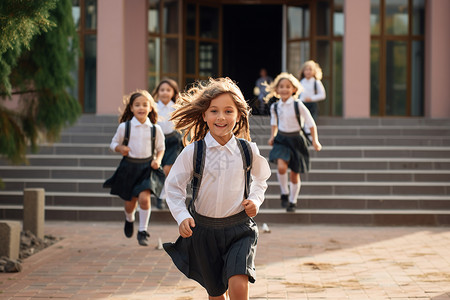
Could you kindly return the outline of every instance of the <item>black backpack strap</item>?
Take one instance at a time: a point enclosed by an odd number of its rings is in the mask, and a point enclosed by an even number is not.
[[[192,189],[192,197],[188,208],[191,212],[195,210],[194,203],[198,195],[198,192],[201,185],[202,178],[205,161],[206,144],[203,139],[194,143],[193,166],[193,175],[191,183]]]
[[[315,80],[314,83],[314,94],[317,94],[317,80]]]
[[[305,138],[306,142],[308,146],[312,145],[311,141],[309,140],[308,135],[305,131],[301,124],[300,113],[298,105],[299,106],[298,100],[295,100],[294,103],[294,107],[296,115],[296,117],[302,132]]]
[[[237,144],[240,150],[243,162],[243,167],[245,174],[244,198],[247,199],[249,194],[252,163],[252,158],[253,160],[251,147],[249,143],[249,142],[243,139],[237,139]]]
[[[124,139],[122,144],[126,146],[128,146],[130,133],[130,120],[129,120],[125,122],[125,134]]]
[[[156,132],[156,128],[155,124],[152,124],[151,131],[151,137],[152,153],[152,160],[156,159],[155,158],[155,148]]]
[[[279,124],[278,111],[277,112],[278,101],[273,104],[274,106],[274,112],[276,116],[277,120],[277,125]]]

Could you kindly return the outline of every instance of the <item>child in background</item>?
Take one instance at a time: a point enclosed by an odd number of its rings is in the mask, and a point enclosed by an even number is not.
[[[277,164],[277,175],[281,191],[281,205],[286,208],[288,212],[294,212],[296,208],[297,199],[301,186],[300,173],[306,173],[310,167],[309,154],[306,139],[300,132],[303,125],[311,130],[312,144],[316,151],[320,151],[322,147],[318,139],[317,129],[314,121],[309,111],[301,101],[297,101],[298,96],[303,89],[299,82],[292,74],[286,73],[280,73],[268,88],[269,92],[265,99],[269,99],[274,95],[281,99],[270,106],[271,117],[271,137],[267,143],[273,147],[269,155],[269,161]],[[288,188],[288,168],[291,170],[290,175],[290,188]]]
[[[179,93],[178,85],[174,80],[167,78],[161,81],[156,88],[153,94],[154,99],[156,99],[158,111],[158,125],[160,125],[165,137],[165,149],[164,156],[161,163],[164,173],[167,176],[176,158],[183,148],[181,137],[180,133],[176,130],[174,130],[174,123],[170,120],[171,114],[175,109],[174,106]],[[156,205],[158,209],[162,209],[165,197],[164,187],[160,195],[157,195],[157,201]]]
[[[155,124],[158,116],[155,103],[151,95],[146,90],[138,90],[125,98],[126,107],[120,119],[120,123],[110,145],[111,151],[120,152],[123,157],[117,169],[111,178],[105,181],[103,187],[107,188],[111,188],[111,194],[120,196],[124,201],[125,216],[126,218],[124,228],[125,236],[129,238],[133,235],[135,215],[138,203],[140,207],[139,214],[139,230],[137,234],[138,243],[143,246],[148,246],[148,237],[150,236],[147,231],[151,212],[150,201],[151,192],[155,194],[159,195],[163,182],[159,182],[151,181],[152,173],[157,172],[164,154],[164,136],[160,126]],[[128,127],[128,135],[126,132]],[[155,138],[153,142],[151,138]]]
[[[300,100],[303,102],[310,112],[314,120],[317,121],[318,113],[319,109],[318,102],[325,100],[326,96],[325,89],[321,81],[322,77],[322,70],[319,65],[319,64],[312,60],[310,60],[305,62],[302,66],[300,70],[300,83],[303,87],[303,91],[300,95]],[[311,140],[309,128],[305,127],[304,129],[307,136]]]
[[[191,144],[186,146],[176,160],[166,182],[167,203],[174,218],[178,223],[180,236],[175,243],[164,243],[164,248],[180,271],[188,277],[197,281],[206,289],[210,299],[227,299],[227,293],[231,299],[249,299],[249,282],[255,282],[255,253],[258,236],[258,228],[252,218],[256,215],[264,199],[264,193],[267,187],[266,181],[270,175],[270,168],[265,158],[261,156],[255,143],[244,141],[250,139],[249,126],[249,108],[240,90],[230,78],[209,79],[206,83],[198,83],[179,97],[176,110],[172,116],[176,129],[184,131],[184,144],[190,138]],[[188,208],[186,206],[186,186],[193,179],[193,196]],[[247,145],[246,149],[251,153],[249,161],[251,166],[250,171],[244,169],[244,152],[242,144]],[[194,174],[194,158],[204,170]],[[251,175],[252,182],[247,191],[247,178]],[[244,140],[236,138],[241,136]]]

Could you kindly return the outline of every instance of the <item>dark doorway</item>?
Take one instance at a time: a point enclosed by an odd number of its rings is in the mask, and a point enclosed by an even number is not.
[[[223,5],[223,75],[229,77],[237,82],[247,100],[254,99],[253,90],[256,81],[259,77],[259,72],[262,67],[266,68],[269,76],[273,78],[281,72],[282,46],[282,5]]]

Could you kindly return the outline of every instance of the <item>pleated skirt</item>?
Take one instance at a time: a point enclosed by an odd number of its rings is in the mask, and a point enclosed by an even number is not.
[[[300,173],[307,173],[310,169],[310,159],[308,150],[306,142],[304,137],[297,132],[293,133],[285,133],[279,131],[276,136],[274,140],[273,147],[269,155],[269,161],[273,163],[277,163],[277,159],[281,159],[288,162],[288,166],[293,172]]]

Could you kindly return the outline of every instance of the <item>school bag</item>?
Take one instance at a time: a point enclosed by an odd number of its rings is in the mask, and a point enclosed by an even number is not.
[[[164,185],[165,180],[165,176],[164,172],[160,166],[158,169],[152,169],[150,173],[150,185],[156,197],[160,197],[159,196]],[[151,140],[153,153],[152,154],[152,160],[154,160],[156,151],[155,147],[156,135],[156,128],[154,124],[151,128]],[[127,120],[125,126],[125,134],[124,139],[122,144],[126,146],[128,145],[130,133],[130,120]]]
[[[312,143],[308,137],[308,135],[305,131],[301,124],[299,107],[298,106],[298,100],[294,100],[294,106],[297,122],[298,120],[299,125],[304,136],[304,140],[306,140],[307,145],[311,147]],[[275,103],[274,104],[274,111],[277,117],[277,123],[278,121],[278,115],[277,108],[278,102],[277,102]]]
[[[197,197],[198,193],[201,183],[205,161],[205,156],[206,144],[204,140],[200,140],[195,142],[194,146],[193,165],[193,177],[191,181],[192,197],[190,202],[188,208],[191,214],[193,214],[194,207],[193,204]],[[243,162],[243,168],[245,172],[244,198],[247,199],[249,191],[250,180],[251,176],[252,158],[252,151],[249,142],[244,139],[236,138]]]

